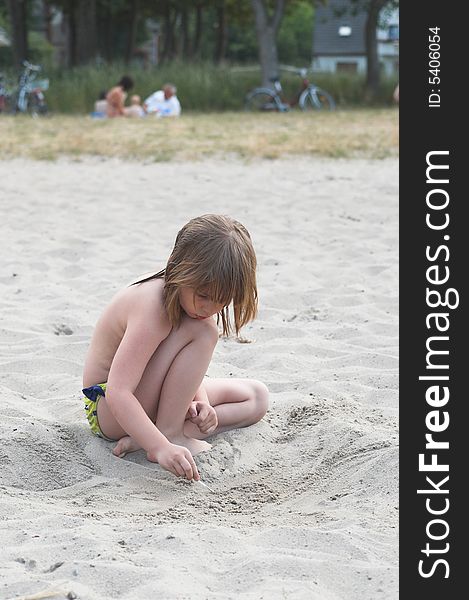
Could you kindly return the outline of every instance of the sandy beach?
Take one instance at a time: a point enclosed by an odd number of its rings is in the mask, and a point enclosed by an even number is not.
[[[0,422],[0,599],[58,598],[144,600],[262,599],[325,600],[389,600],[398,598],[398,441],[398,160],[294,158],[274,160],[209,159],[203,162],[145,163],[87,158],[82,160],[35,161],[24,159],[0,162],[1,249],[0,298],[0,392],[2,411]],[[252,377],[266,382],[272,396],[269,412],[258,425],[214,437],[212,450],[195,457],[204,482],[213,490],[183,482],[146,460],[142,451],[120,460],[111,454],[113,445],[92,435],[85,419],[80,393],[83,361],[96,319],[116,291],[140,274],[164,267],[178,229],[194,216],[209,212],[231,214],[249,229],[258,255],[259,318],[243,330],[241,339],[220,339],[208,375],[215,377]]]

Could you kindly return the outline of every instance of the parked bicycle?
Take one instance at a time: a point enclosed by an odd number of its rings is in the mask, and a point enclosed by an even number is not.
[[[283,89],[278,75],[270,80],[273,84],[273,89],[265,87],[259,87],[254,89],[247,94],[245,100],[245,106],[246,110],[267,112],[272,111],[281,112],[285,112],[298,105],[301,110],[305,111],[313,109],[318,110],[333,110],[337,107],[333,98],[329,93],[310,81],[307,77],[308,69],[304,68],[299,69],[292,67],[282,67],[282,69],[293,72],[300,76],[302,80],[301,88],[290,101],[286,101],[283,96]]]
[[[47,113],[48,109],[45,99],[44,93],[49,87],[49,79],[36,80],[37,75],[41,70],[41,66],[24,61],[23,64],[24,68],[20,76],[16,100],[16,111],[23,113],[29,113],[34,116],[43,115]]]
[[[41,66],[25,61],[23,63],[23,69],[19,77],[17,87],[10,87],[3,76],[0,77],[0,112],[21,113],[25,113],[34,116],[45,115],[48,111],[44,93],[49,87],[49,79],[37,79],[37,75],[41,70]]]
[[[3,73],[0,73],[0,113],[4,113],[8,111],[10,104],[11,93],[8,88],[8,85],[4,76]]]

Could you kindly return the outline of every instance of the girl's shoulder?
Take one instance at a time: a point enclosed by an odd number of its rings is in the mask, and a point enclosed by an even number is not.
[[[121,317],[124,321],[128,321],[129,316],[135,313],[145,313],[158,314],[164,310],[164,303],[163,290],[164,282],[160,279],[153,279],[141,283],[133,282],[118,291],[114,296],[109,304],[108,309],[115,310]]]
[[[126,287],[135,286],[140,283],[143,283],[150,280],[156,279],[164,284],[164,269],[159,271],[153,271],[145,273],[131,280]]]
[[[134,303],[139,303],[151,304],[160,306],[164,306],[164,299],[163,295],[164,281],[161,279],[151,279],[143,281],[138,280],[133,282],[124,289],[123,292],[126,297]]]
[[[169,326],[169,319],[164,305],[163,288],[164,282],[160,279],[153,279],[144,283],[139,283],[125,287],[115,295],[110,307],[125,331],[130,323],[137,324],[146,323],[149,327],[150,323],[159,328]]]

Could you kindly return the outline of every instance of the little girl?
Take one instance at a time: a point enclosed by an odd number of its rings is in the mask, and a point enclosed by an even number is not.
[[[165,269],[149,277],[141,279],[116,294],[97,323],[86,358],[83,377],[85,408],[92,432],[110,441],[119,441],[112,452],[119,457],[143,447],[149,461],[156,462],[175,475],[197,480],[201,479],[192,456],[211,447],[204,439],[210,435],[255,423],[266,414],[269,392],[263,383],[251,379],[204,378],[219,336],[218,323],[226,336],[233,328],[228,308],[231,303],[236,333],[257,314],[256,258],[249,233],[240,223],[227,216],[209,214],[193,219],[180,230]]]

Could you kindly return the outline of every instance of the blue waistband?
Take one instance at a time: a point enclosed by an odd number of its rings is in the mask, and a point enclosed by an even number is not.
[[[83,394],[90,400],[92,401],[96,401],[99,395],[100,396],[105,396],[105,390],[99,385],[95,385],[90,387],[82,389]]]

